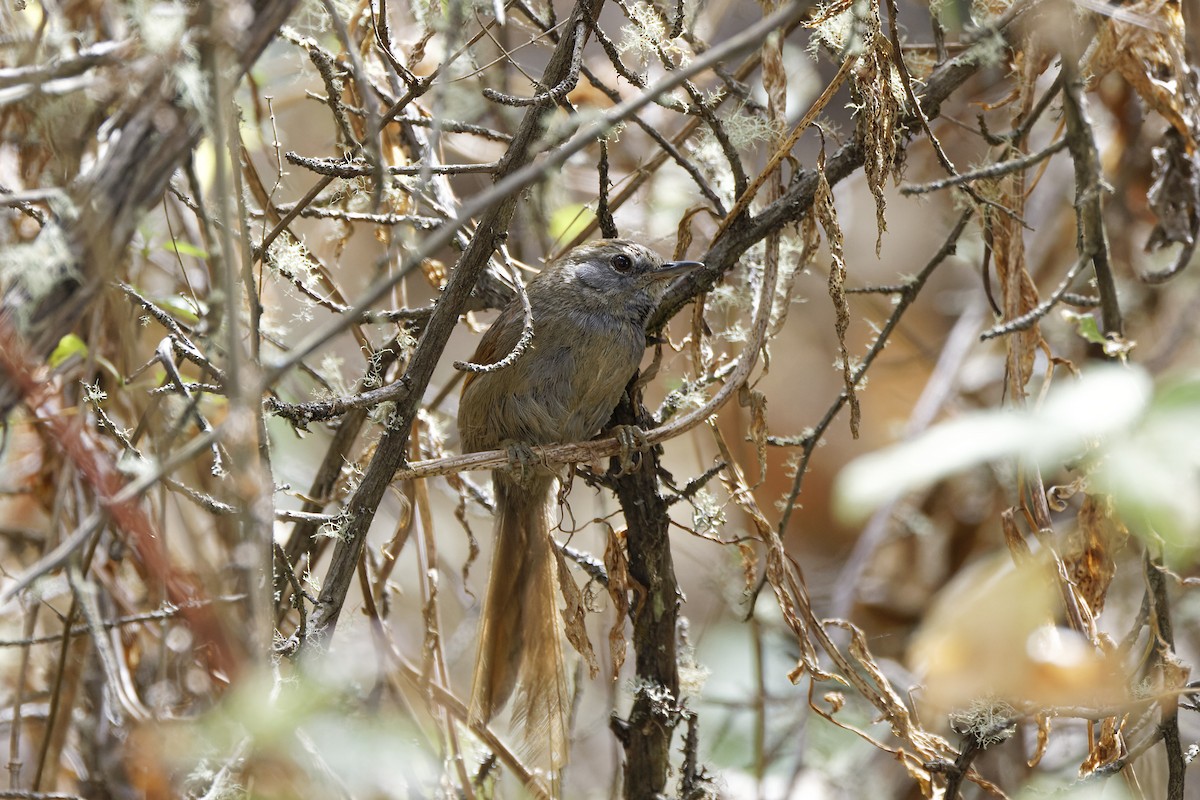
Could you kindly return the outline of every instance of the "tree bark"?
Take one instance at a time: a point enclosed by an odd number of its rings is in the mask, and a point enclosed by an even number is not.
[[[642,454],[640,467],[615,479],[615,489],[626,520],[629,574],[643,589],[630,610],[633,625],[637,690],[628,720],[612,721],[625,750],[624,791],[625,800],[656,800],[664,794],[670,763],[670,747],[674,731],[681,719],[676,641],[680,599],[670,546],[668,507],[658,485],[659,456],[656,449]],[[650,428],[654,424],[639,402],[636,409],[627,396],[614,414],[615,423]],[[614,458],[612,472],[618,469]]]

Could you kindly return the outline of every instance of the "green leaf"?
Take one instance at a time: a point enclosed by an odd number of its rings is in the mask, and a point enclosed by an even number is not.
[[[1107,344],[1107,340],[1100,331],[1096,320],[1091,314],[1082,314],[1065,309],[1061,313],[1068,322],[1074,322],[1079,336],[1090,343],[1101,345]]]
[[[86,343],[74,333],[65,335],[61,338],[49,357],[49,363],[52,368],[57,368],[65,362],[75,356],[82,358],[86,357],[88,350]]]
[[[185,241],[175,240],[164,245],[164,250],[182,255],[191,256],[203,260],[207,260],[210,256],[205,250]]]
[[[156,302],[164,309],[180,320],[188,324],[195,324],[199,322],[201,312],[206,311],[193,298],[179,294],[157,298]]]

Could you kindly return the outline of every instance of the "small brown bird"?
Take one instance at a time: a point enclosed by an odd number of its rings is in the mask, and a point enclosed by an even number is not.
[[[634,242],[615,239],[582,244],[545,268],[526,288],[533,319],[533,344],[511,364],[494,372],[469,374],[465,381],[457,420],[464,452],[585,440],[594,436],[608,419],[640,363],[646,345],[645,324],[672,279],[703,265],[698,262],[664,262],[654,252]],[[557,769],[566,762],[568,696],[562,645],[563,627],[558,600],[558,561],[551,533],[557,473],[543,464],[492,472],[497,508],[496,542],[482,615],[470,710],[471,722],[486,724],[517,690],[512,720],[521,730],[526,753],[539,766]],[[482,365],[498,362],[510,353],[521,337],[524,315],[522,304],[515,300],[504,309],[480,341],[473,361]]]

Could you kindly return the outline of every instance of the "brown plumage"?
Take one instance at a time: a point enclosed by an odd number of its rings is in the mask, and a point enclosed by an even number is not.
[[[605,240],[579,246],[542,271],[528,286],[534,333],[531,346],[510,365],[495,372],[470,374],[465,381],[458,418],[464,453],[515,445],[538,445],[585,440],[599,432],[639,364],[646,345],[644,325],[672,278],[700,266],[695,262],[664,263],[649,249],[627,240]],[[513,713],[528,757],[539,767],[557,769],[566,762],[568,694],[562,645],[563,627],[558,600],[558,562],[551,533],[557,473],[543,464],[492,472],[497,506],[496,542],[481,619],[470,711],[472,722],[488,723],[516,691]],[[523,306],[515,300],[506,307],[482,338],[472,361],[493,364],[509,354],[522,334]]]

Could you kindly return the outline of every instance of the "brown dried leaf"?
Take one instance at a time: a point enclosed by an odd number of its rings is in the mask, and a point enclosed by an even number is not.
[[[1196,86],[1197,76],[1188,63],[1185,51],[1187,33],[1180,0],[1136,0],[1120,5],[1120,13],[1107,17],[1098,37],[1092,67],[1098,77],[1115,68],[1146,104],[1163,116],[1181,136],[1189,155],[1195,151],[1196,130],[1200,117],[1200,98]]]
[[[913,712],[897,692],[869,651],[865,634],[857,627],[842,620],[826,619],[824,625],[841,627],[850,634],[849,652],[862,672],[869,678],[873,691],[872,703],[883,711],[894,735],[913,744],[920,752],[925,760],[952,750],[943,738],[924,729]]]
[[[611,678],[616,680],[626,657],[627,643],[624,631],[629,609],[629,594],[632,588],[626,556],[619,537],[611,526],[607,526],[607,535],[604,562],[608,577],[607,590],[612,601],[615,615],[614,621],[608,635],[611,663]]]
[[[430,258],[422,261],[420,267],[422,272],[426,279],[432,287],[440,291],[444,288],[447,281],[447,271],[444,263],[437,259]]]
[[[1176,694],[1187,685],[1191,672],[1190,665],[1171,654],[1163,653],[1159,667],[1159,691],[1164,694]]]
[[[787,126],[786,112],[788,85],[788,77],[784,65],[782,47],[782,34],[777,31],[766,38],[761,48],[762,62],[762,83],[768,99],[768,115],[776,131],[785,131]]]
[[[595,678],[599,672],[599,666],[591,643],[586,630],[586,606],[582,593],[571,576],[569,568],[559,547],[553,547],[558,563],[558,574],[560,589],[565,605],[562,614],[566,636],[574,648],[585,660],[591,677]]]
[[[766,460],[768,431],[765,414],[767,402],[766,395],[750,389],[746,384],[739,388],[738,397],[740,406],[749,409],[750,415],[749,436],[755,447],[759,475],[752,488],[759,486],[765,478],[767,466]]]
[[[758,560],[754,547],[749,542],[743,541],[738,541],[735,546],[738,548],[742,563],[744,584],[747,595],[752,592],[757,584]]]
[[[1125,544],[1129,535],[1127,528],[1116,518],[1111,497],[1087,494],[1084,499],[1077,516],[1077,525],[1067,538],[1062,555],[1069,579],[1074,583],[1081,599],[1091,611],[1093,617],[1098,616],[1103,609],[1107,592],[1116,570],[1114,556]]]
[[[862,52],[852,73],[857,105],[856,126],[863,137],[865,154],[864,173],[875,200],[877,229],[876,254],[880,252],[883,233],[886,229],[884,188],[888,177],[899,178],[899,167],[903,152],[899,146],[899,121],[902,113],[900,79],[893,63],[891,43],[882,30],[878,3],[869,3],[869,12],[861,17],[860,22],[864,26]]]
[[[1032,558],[1030,546],[1021,533],[1015,518],[1015,508],[1010,507],[1004,510],[1001,514],[1002,531],[1007,545],[1014,562],[1020,565],[1028,563]]]
[[[768,340],[773,339],[783,328],[787,320],[795,289],[796,279],[809,266],[815,262],[820,243],[820,231],[815,216],[810,212],[804,215],[799,224],[801,247],[800,253],[790,268],[782,270],[779,286],[775,295],[771,326],[767,335]]]
[[[706,205],[697,205],[690,208],[685,212],[677,225],[676,240],[676,247],[672,258],[681,259],[685,257],[688,249],[694,238],[693,221],[697,214],[704,212],[712,213],[712,209]]]
[[[1039,713],[1036,718],[1037,726],[1037,736],[1035,750],[1031,757],[1027,762],[1027,766],[1032,769],[1036,767],[1044,756],[1048,746],[1051,723],[1051,716],[1046,713]]]
[[[817,38],[833,51],[847,58],[851,83],[856,130],[865,157],[863,166],[868,185],[875,199],[877,228],[876,253],[880,253],[882,234],[886,230],[884,189],[888,176],[899,178],[904,152],[900,145],[901,130],[900,126],[905,94],[900,74],[893,61],[892,45],[882,28],[879,2],[855,3],[845,0],[833,0],[819,9],[805,25],[816,31]]]
[[[850,407],[850,429],[853,437],[857,439],[861,412],[845,338],[850,324],[850,316],[845,289],[846,269],[844,255],[844,236],[839,223],[830,187],[825,174],[825,154],[822,150],[817,163],[818,184],[814,196],[813,208],[825,233],[832,259],[828,283],[829,293],[836,312],[835,328],[839,346],[839,354],[845,387]]]
[[[1122,734],[1128,715],[1124,715],[1120,717],[1108,717],[1101,721],[1099,733],[1094,740],[1088,754],[1078,770],[1081,777],[1092,773],[1097,769],[1116,760],[1126,751]],[[1090,733],[1095,734],[1094,723],[1090,723]]]
[[[1027,270],[1022,222],[1012,215],[990,210],[986,216],[991,237],[992,256],[1001,293],[1001,309],[1005,320],[1015,319],[1033,310],[1039,303],[1038,292]],[[1031,377],[1037,348],[1041,340],[1039,324],[1034,323],[1028,329],[1016,332],[1006,337],[1009,395],[1019,405],[1026,395],[1025,388]],[[992,184],[993,190],[988,192],[996,202],[1020,217],[1024,211],[1025,186],[1023,173],[1015,173],[999,179]],[[1013,158],[1021,154],[1013,152]]]

